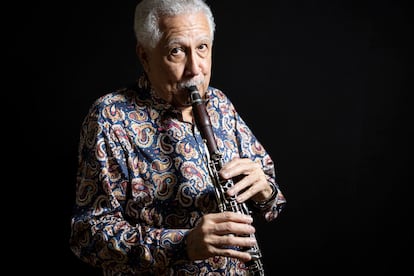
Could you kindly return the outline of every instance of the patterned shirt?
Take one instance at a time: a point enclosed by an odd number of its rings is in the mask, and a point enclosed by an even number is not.
[[[246,275],[244,264],[234,258],[216,257],[198,261],[189,261],[185,247],[186,235],[204,214],[218,211],[213,182],[209,173],[206,148],[196,125],[182,120],[180,111],[161,99],[149,88],[139,80],[136,85],[106,94],[95,101],[82,125],[80,137],[76,197],[71,224],[70,248],[84,262],[103,269],[105,275],[211,275]],[[261,165],[270,185],[276,188],[277,198],[268,207],[253,209],[269,221],[275,219],[286,202],[276,182],[274,164],[271,158],[236,111],[233,105],[223,92],[210,86],[206,94],[206,107],[209,114],[217,143],[225,162],[237,157],[250,158]]]

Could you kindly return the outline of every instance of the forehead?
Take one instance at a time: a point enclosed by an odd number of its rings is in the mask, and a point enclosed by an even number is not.
[[[188,13],[175,16],[167,16],[160,19],[160,30],[163,34],[163,38],[168,41],[180,39],[190,38],[199,39],[212,39],[210,26],[207,18],[205,14],[201,12],[197,13]]]

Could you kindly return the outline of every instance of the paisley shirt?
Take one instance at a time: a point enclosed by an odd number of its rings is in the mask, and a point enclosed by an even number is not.
[[[208,168],[206,148],[196,125],[182,120],[180,112],[157,96],[152,90],[138,82],[135,86],[109,93],[96,100],[82,124],[79,148],[79,158],[76,188],[76,201],[71,222],[70,248],[82,261],[103,269],[105,275],[246,275],[244,264],[235,259],[218,256],[200,261],[189,261],[185,247],[186,235],[204,214],[218,211],[213,184]],[[209,86],[206,96],[206,107],[209,114],[217,143],[225,162],[237,157],[249,158],[260,164],[267,176],[269,184],[275,186],[277,193],[276,199],[266,208],[254,209],[268,221],[275,219],[286,202],[276,182],[274,164],[271,158],[236,111],[233,105],[222,91]]]

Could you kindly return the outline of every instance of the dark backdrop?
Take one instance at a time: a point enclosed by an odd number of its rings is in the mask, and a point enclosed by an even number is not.
[[[413,28],[407,3],[400,1],[363,1],[319,0],[310,1],[210,1],[217,23],[211,84],[225,91],[276,162],[279,183],[288,200],[287,208],[277,220],[269,224],[257,223],[257,235],[263,252],[265,268],[269,275],[346,275],[359,272],[369,275],[386,275],[405,270],[411,270],[413,237],[411,187],[408,162],[410,158],[408,134],[412,127],[409,112],[408,93],[413,91],[408,72],[411,58]],[[49,271],[55,275],[63,271],[72,275],[95,275],[96,271],[78,261],[68,248],[69,222],[74,193],[78,137],[81,120],[96,97],[133,81],[140,69],[135,54],[135,41],[132,29],[135,0],[119,1],[79,1],[48,3],[14,4],[5,11],[12,14],[4,26],[12,28],[5,35],[7,43],[8,72],[15,73],[5,81],[11,87],[6,94],[7,105],[17,111],[17,121],[5,115],[17,129],[11,139],[23,153],[10,158],[11,167],[23,173],[11,174],[15,186],[11,200],[18,202],[21,192],[29,197],[20,208],[17,219],[21,224],[23,245],[15,246],[17,262],[26,263],[27,258],[37,260],[34,268],[40,272]]]

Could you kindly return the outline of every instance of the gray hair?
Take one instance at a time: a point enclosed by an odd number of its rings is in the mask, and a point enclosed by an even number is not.
[[[135,12],[134,25],[134,29],[137,45],[141,45],[145,48],[150,47],[155,48],[161,38],[162,34],[159,28],[159,19],[163,16],[174,16],[189,13],[203,12],[207,17],[208,23],[210,27],[212,41],[214,37],[215,24],[213,15],[209,6],[205,2],[204,0],[142,0],[136,7]]]

